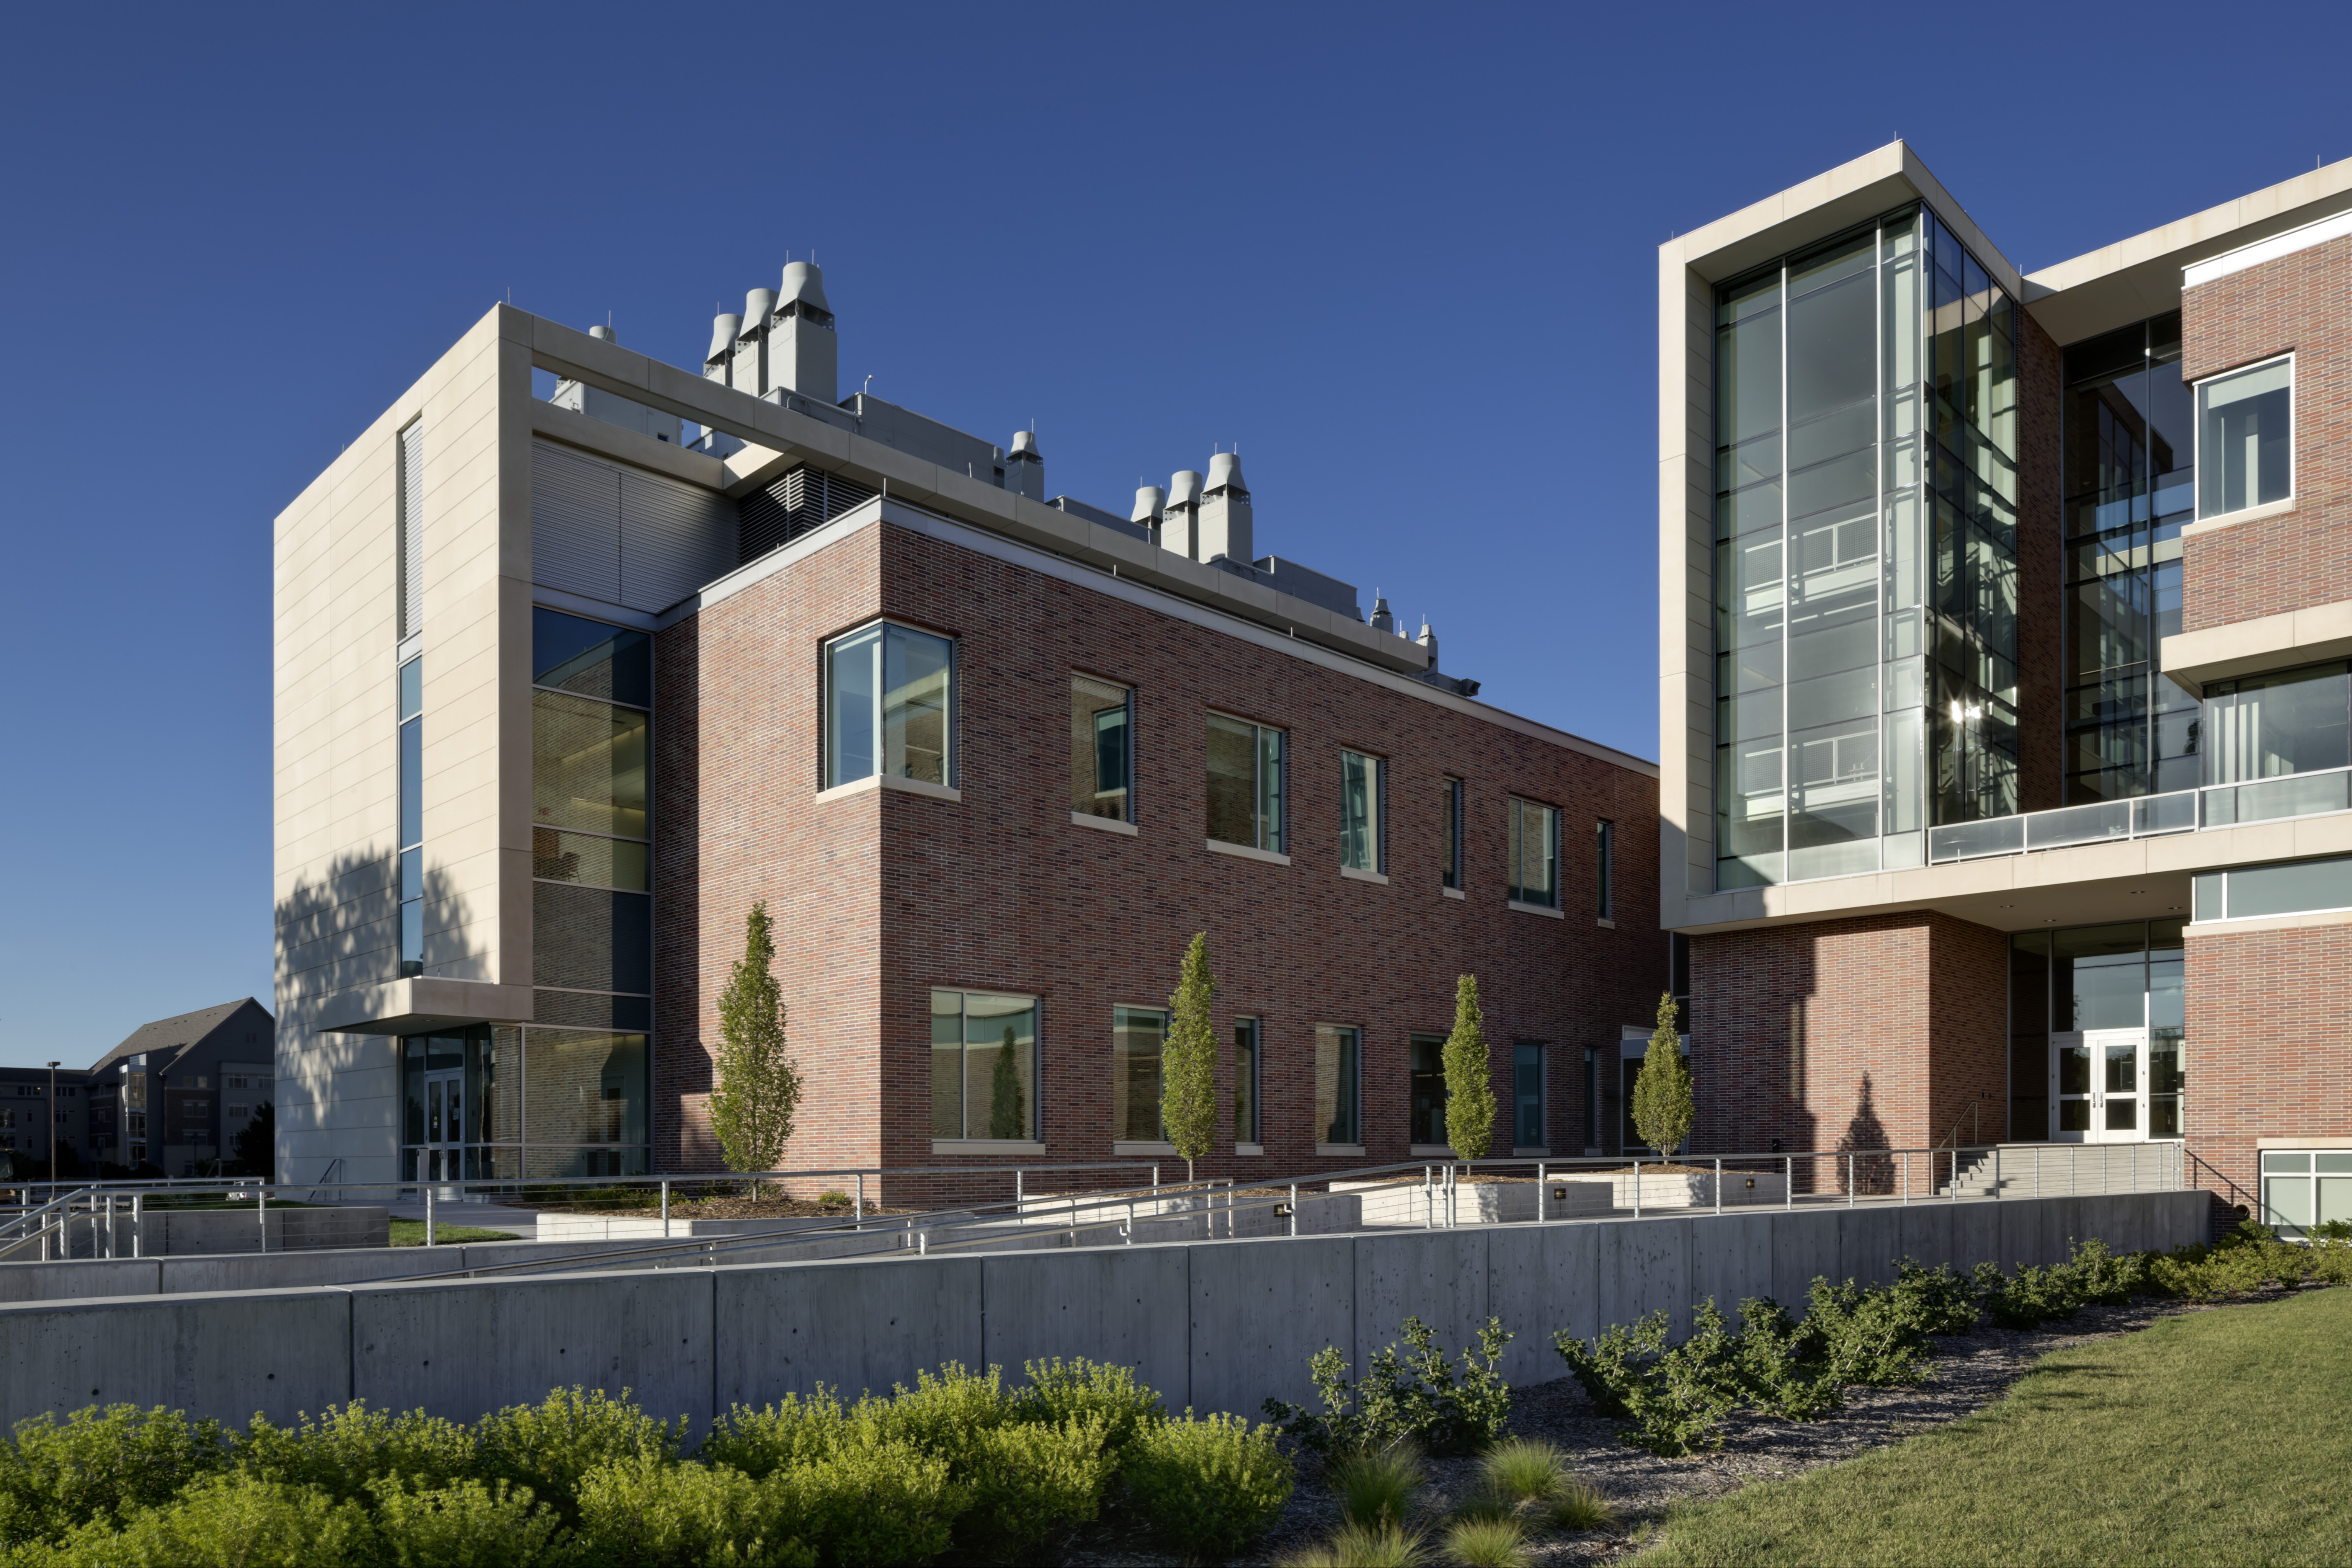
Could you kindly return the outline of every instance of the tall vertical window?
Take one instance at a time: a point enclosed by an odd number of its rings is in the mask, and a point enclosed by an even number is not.
[[[1131,782],[1131,695],[1128,688],[1074,674],[1071,682],[1071,809],[1075,814],[1132,822]]]
[[[1346,750],[1341,751],[1341,862],[1344,868],[1364,872],[1386,873],[1385,798],[1386,760]]]
[[[1038,1047],[1037,1004],[1034,997],[937,988],[931,992],[932,1083],[932,1136],[939,1139],[1029,1142],[1038,1136],[1036,1084]]]
[[[2064,352],[2062,428],[2065,584],[2062,649],[2065,804],[2082,804],[2189,787],[2197,782],[2198,702],[2159,669],[2162,638],[2180,629],[2182,528],[2194,513],[2192,398],[2180,378],[2181,316],[2175,310],[2074,344]]]
[[[1254,1145],[1262,1142],[1261,1112],[1262,1068],[1260,1020],[1240,1017],[1234,1021],[1234,1135],[1236,1144]]]
[[[1602,820],[1596,823],[1596,852],[1597,916],[1604,920],[1613,920],[1614,865],[1615,833],[1613,822]]]
[[[1598,1152],[1600,1145],[1599,1135],[1599,1090],[1600,1083],[1599,1053],[1595,1048],[1586,1047],[1583,1052],[1582,1100],[1583,1103],[1583,1146],[1589,1152]]]
[[[1284,813],[1285,732],[1214,712],[1207,714],[1207,838],[1276,853],[1286,853]]]
[[[399,575],[397,636],[403,640],[420,632],[423,542],[422,516],[422,423],[415,420],[402,430],[398,437],[397,492],[397,569]]]
[[[2287,500],[2293,495],[2292,428],[2293,358],[2288,356],[2200,382],[2197,393],[2200,483],[2197,515],[2204,520]]]
[[[825,786],[831,787],[878,774],[951,786],[955,782],[952,696],[953,645],[946,639],[883,622],[830,642],[824,649],[826,721]]]
[[[1559,908],[1559,812],[1552,807],[1514,797],[1508,801],[1507,852],[1510,869],[1509,900],[1547,908]]]
[[[1119,1006],[1113,1008],[1112,1095],[1113,1139],[1121,1142],[1156,1142],[1165,1141],[1161,1121],[1163,1052],[1169,1016],[1160,1009]]]
[[[1930,213],[1914,208],[1780,262],[1719,290],[1716,350],[1717,887],[1747,886],[1921,864],[1927,817],[1954,822],[2016,811],[2016,421],[2014,303]]]
[[[651,638],[643,632],[538,607],[532,622],[532,776],[533,969],[538,1041],[554,1027],[637,1032],[650,1029],[653,959],[651,869],[653,827],[650,771],[653,674]],[[551,1039],[532,1047],[534,1059],[558,1060],[566,1043]],[[642,1121],[642,1107],[613,1113]]]
[[[1517,1042],[1513,1048],[1513,1142],[1517,1148],[1542,1148],[1547,1144],[1544,1086],[1544,1047],[1540,1043]]]
[[[1415,1035],[1410,1038],[1408,1077],[1409,1144],[1419,1146],[1434,1146],[1446,1144],[1445,1119],[1446,1099],[1443,1058],[1444,1036]]]
[[[1360,1115],[1360,1029],[1349,1026],[1317,1026],[1315,1076],[1315,1127],[1318,1144],[1360,1146],[1363,1140]]]
[[[400,665],[398,674],[399,754],[398,900],[398,974],[404,978],[424,973],[423,882],[422,874],[422,656]]]
[[[1464,781],[1448,776],[1442,781],[1441,822],[1441,841],[1442,887],[1460,891],[1464,887],[1463,853]]]

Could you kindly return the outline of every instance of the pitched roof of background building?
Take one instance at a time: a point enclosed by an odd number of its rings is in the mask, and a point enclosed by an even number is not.
[[[199,1044],[246,1009],[251,1008],[274,1029],[274,1018],[252,998],[248,997],[142,1025],[93,1065],[89,1071],[96,1073],[128,1057],[152,1052],[157,1058],[149,1065],[168,1069],[171,1060],[184,1047]]]

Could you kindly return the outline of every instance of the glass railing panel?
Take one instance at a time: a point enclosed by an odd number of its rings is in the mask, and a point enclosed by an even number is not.
[[[2287,775],[2262,782],[2209,787],[2204,792],[2204,826],[2210,827],[2308,816],[2352,809],[2352,795],[2347,795],[2347,787],[2352,787],[2352,772],[2339,771]]]
[[[2039,849],[2129,837],[2132,831],[2131,801],[2116,800],[2030,814],[2021,818],[2026,829],[2025,847]]]
[[[1937,827],[1930,830],[1930,860],[1941,862],[2021,852],[2024,847],[2024,817],[2008,816]]]
[[[2154,836],[2193,830],[2198,825],[2198,790],[2190,789],[2132,801],[2134,837]]]

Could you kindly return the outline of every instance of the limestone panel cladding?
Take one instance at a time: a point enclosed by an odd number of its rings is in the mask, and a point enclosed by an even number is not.
[[[2222,1205],[2253,1206],[2258,1198],[2257,1139],[2352,1137],[2352,925],[2336,924],[2231,933],[2225,928],[2190,928],[2186,943],[2186,1048],[2189,1066],[2184,1127],[2191,1181],[2212,1191]]]
[[[1695,1148],[1737,1151],[1923,1148],[1946,1138],[1960,1121],[1962,1142],[1993,1142],[2005,1135],[2006,948],[2004,933],[1939,913],[1904,912],[1695,936],[1691,942],[1692,1065],[1700,1111]]]
[[[2292,510],[2189,537],[2184,545],[2183,631],[2192,631],[2352,597],[2352,237],[2326,243],[2188,289],[2183,298],[2184,378],[2192,381],[2292,351],[2295,356],[2294,452],[2294,496]]]
[[[706,1105],[717,1005],[753,900],[767,900],[779,936],[779,973],[809,1092],[788,1158],[794,1166],[971,1164],[971,1153],[931,1153],[929,992],[942,985],[1036,995],[1040,1003],[1042,1152],[1026,1163],[1112,1158],[1110,1025],[1116,1005],[1165,1005],[1190,936],[1206,931],[1217,979],[1221,1102],[1230,1117],[1232,1019],[1263,1021],[1263,1156],[1237,1154],[1228,1121],[1202,1173],[1252,1175],[1407,1158],[1408,1037],[1450,1026],[1457,975],[1479,976],[1498,1100],[1507,1105],[1513,1042],[1547,1044],[1549,1147],[1582,1152],[1582,1052],[1651,1017],[1667,975],[1657,911],[1655,777],[1358,674],[940,538],[877,521],[677,624],[659,641],[656,1164],[712,1163]],[[957,640],[959,801],[881,789],[820,801],[819,658],[824,641],[881,614]],[[1205,714],[1217,709],[1289,731],[1289,864],[1233,858],[1205,848]],[[1136,835],[1074,825],[1068,808],[1068,681],[1077,672],[1134,689]],[[1312,1109],[1316,1027],[1326,1023],[1363,1028],[1364,1155],[1317,1156]],[[1506,805],[1515,794],[1562,809],[1562,920],[1529,916],[1507,903]],[[1385,884],[1339,874],[1340,748],[1388,758],[1390,853]],[[1465,899],[1441,890],[1441,778],[1466,780]],[[1599,919],[1595,823],[1617,825],[1614,926]]]

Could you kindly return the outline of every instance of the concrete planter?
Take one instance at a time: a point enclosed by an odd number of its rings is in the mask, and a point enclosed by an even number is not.
[[[1361,1225],[1367,1228],[1423,1228],[1431,1226],[1433,1204],[1435,1226],[1528,1222],[1537,1218],[1538,1185],[1531,1181],[1460,1184],[1450,1196],[1442,1185],[1426,1188],[1420,1183],[1334,1183],[1334,1192],[1353,1195],[1361,1202]],[[1545,1220],[1595,1216],[1610,1211],[1607,1193],[1596,1185],[1564,1183],[1554,1177],[1542,1184]]]
[[[664,1224],[657,1210],[650,1215],[633,1210],[625,1215],[609,1215],[539,1212],[535,1231],[529,1238],[543,1243],[601,1240],[660,1240],[665,1237]],[[815,1216],[724,1219],[691,1219],[674,1215],[667,1230],[669,1239],[781,1235],[847,1224],[852,1217],[847,1210],[836,1217]],[[464,1206],[451,1204],[436,1212],[436,1223],[455,1226],[471,1226]],[[480,1222],[505,1229],[516,1224],[510,1211],[499,1211],[497,1218]],[[869,1215],[868,1225],[878,1226],[883,1222]]]
[[[373,1205],[293,1207],[269,1206],[258,1220],[253,1211],[147,1209],[135,1225],[125,1202],[113,1218],[113,1257],[128,1258],[135,1247],[142,1257],[220,1255],[389,1247],[389,1209]],[[88,1258],[100,1255],[93,1246],[105,1224],[94,1227],[76,1222],[69,1256]],[[266,1226],[267,1248],[261,1242]]]
[[[1653,1174],[1645,1171],[1638,1179],[1640,1209],[1711,1208],[1716,1205],[1715,1175],[1672,1173]],[[1551,1178],[1554,1184],[1594,1194],[1583,1201],[1596,1212],[1612,1209],[1630,1211],[1636,1206],[1636,1178],[1629,1172],[1570,1175]],[[1786,1176],[1779,1173],[1725,1172],[1722,1207],[1784,1204],[1787,1196]]]

